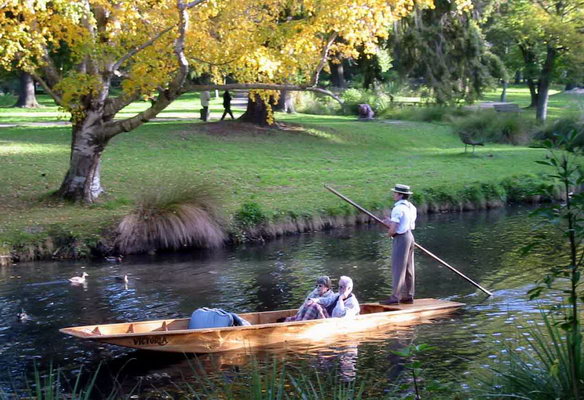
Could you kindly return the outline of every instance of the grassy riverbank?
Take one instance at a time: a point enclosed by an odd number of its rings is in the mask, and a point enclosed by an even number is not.
[[[66,171],[70,146],[70,128],[66,126],[45,125],[38,123],[54,121],[60,112],[43,97],[44,108],[32,111],[0,107],[0,124],[25,122],[28,126],[0,127],[0,255],[15,249],[24,258],[46,257],[61,245],[80,244],[81,253],[105,236],[110,235],[122,216],[130,211],[136,194],[144,191],[163,190],[169,181],[181,185],[206,179],[221,191],[227,216],[233,216],[245,204],[252,204],[267,221],[288,223],[304,218],[355,215],[355,211],[324,189],[323,183],[331,184],[356,201],[376,210],[390,207],[389,187],[397,182],[411,184],[417,193],[416,202],[429,210],[473,208],[499,204],[511,198],[529,197],[541,183],[537,176],[544,168],[535,163],[545,153],[539,149],[517,146],[490,144],[473,154],[464,152],[464,146],[448,125],[401,121],[358,122],[352,117],[277,114],[276,119],[284,123],[281,129],[265,129],[229,121],[218,122],[221,110],[220,99],[214,99],[212,121],[205,124],[196,119],[199,103],[195,95],[186,95],[160,115],[160,121],[151,122],[136,130],[114,138],[103,154],[102,182],[107,192],[98,204],[86,207],[52,201],[47,195],[57,189]],[[126,114],[145,108],[148,103],[137,103],[130,106]]]

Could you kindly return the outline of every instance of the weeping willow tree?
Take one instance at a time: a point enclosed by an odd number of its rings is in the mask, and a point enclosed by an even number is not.
[[[497,79],[506,79],[506,73],[503,64],[497,56],[490,51],[480,29],[479,22],[488,12],[488,3],[473,3],[472,8],[461,10],[460,5],[446,0],[436,0],[434,9],[418,9],[408,17],[395,23],[392,45],[394,64],[401,75],[419,80],[422,84],[428,87],[439,104],[455,103],[461,100],[472,102],[479,98],[484,88],[494,84]]]

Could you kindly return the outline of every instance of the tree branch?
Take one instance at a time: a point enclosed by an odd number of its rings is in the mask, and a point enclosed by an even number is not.
[[[59,106],[64,107],[65,107],[61,97],[55,92],[53,91],[47,82],[44,81],[38,74],[32,73],[31,74],[31,75],[35,80],[39,82],[45,91],[46,92],[50,95]]]
[[[150,46],[162,36],[174,28],[173,26],[167,28],[160,32],[151,39],[139,46],[131,50],[120,58],[119,60],[114,63],[111,69],[111,73],[119,69],[123,63],[144,49]]]
[[[298,91],[308,91],[323,94],[331,97],[341,104],[344,102],[336,95],[332,92],[328,90],[309,85],[272,84],[266,83],[235,83],[233,84],[210,84],[206,85],[186,84],[184,92],[193,91],[216,90],[235,90],[239,89],[248,90],[275,90]]]
[[[318,82],[320,73],[327,61],[328,55],[330,48],[335,40],[338,36],[338,32],[334,32],[331,36],[327,42],[327,43],[323,49],[320,61],[318,66],[317,67],[311,83],[313,84],[310,86],[315,86]]]
[[[114,98],[109,98],[105,100],[104,109],[104,119],[109,120],[113,118],[117,113],[130,104],[135,101],[139,98],[139,94],[129,96],[125,94],[120,95]]]
[[[184,92],[183,88],[189,69],[188,61],[184,52],[186,31],[188,26],[188,18],[187,5],[181,0],[177,0],[177,9],[179,14],[178,33],[174,48],[174,52],[176,56],[178,65],[178,71],[166,90],[159,91],[159,95],[150,108],[132,117],[119,121],[109,121],[104,127],[104,135],[108,140],[120,133],[130,131],[138,127],[153,118]],[[122,99],[117,106],[124,104]],[[197,4],[206,0],[197,0]]]
[[[184,5],[185,9],[189,9],[194,7],[208,0],[196,0],[189,3],[185,4]]]

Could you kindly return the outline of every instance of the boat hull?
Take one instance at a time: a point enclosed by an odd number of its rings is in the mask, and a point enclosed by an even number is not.
[[[368,332],[385,328],[393,324],[409,324],[419,322],[426,322],[430,318],[449,313],[464,305],[461,303],[431,299],[421,299],[410,305],[385,306],[378,303],[366,303],[361,306],[363,313],[353,318],[333,318],[307,321],[283,322],[275,321],[295,314],[296,310],[290,310],[256,313],[238,314],[251,322],[251,326],[186,330],[188,319],[178,319],[64,328],[59,331],[77,337],[137,349],[170,352],[197,353],[210,353],[290,343],[331,341],[340,336],[360,332]]]

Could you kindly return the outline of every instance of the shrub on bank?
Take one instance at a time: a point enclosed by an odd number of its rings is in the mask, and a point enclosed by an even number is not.
[[[500,113],[490,110],[484,111],[475,111],[463,117],[453,118],[452,122],[454,127],[454,132],[460,135],[464,134],[476,140],[487,142],[501,143],[518,145],[519,144],[528,144],[533,135],[534,125],[533,121],[525,118],[521,115],[516,113]]]
[[[318,95],[312,92],[295,92],[294,97],[296,111],[307,114],[320,115],[336,115],[341,113],[341,105],[334,99],[329,96],[322,95]]]
[[[123,253],[136,253],[154,251],[158,249],[177,249],[188,246],[205,247],[217,247],[223,244],[226,239],[224,228],[224,219],[222,215],[218,194],[211,186],[203,183],[189,184],[184,183],[166,187],[167,185],[156,185],[154,191],[145,192],[139,195],[134,210],[123,218],[118,227],[118,235],[115,246]]]
[[[389,107],[391,100],[388,94],[381,92],[350,88],[343,92],[341,96],[343,100],[343,113],[346,115],[358,115],[358,108],[360,104],[369,104],[376,115],[376,116],[381,114]]]
[[[433,105],[428,106],[414,106],[402,107],[396,106],[387,108],[381,115],[384,118],[390,119],[405,120],[425,122],[447,122],[454,118],[469,115],[474,111],[459,107],[452,107]]]
[[[570,116],[549,122],[535,132],[535,139],[540,140],[544,140],[548,139],[555,143],[557,135],[566,136],[572,132],[578,136],[574,144],[577,146],[584,147],[584,115],[575,114]]]

